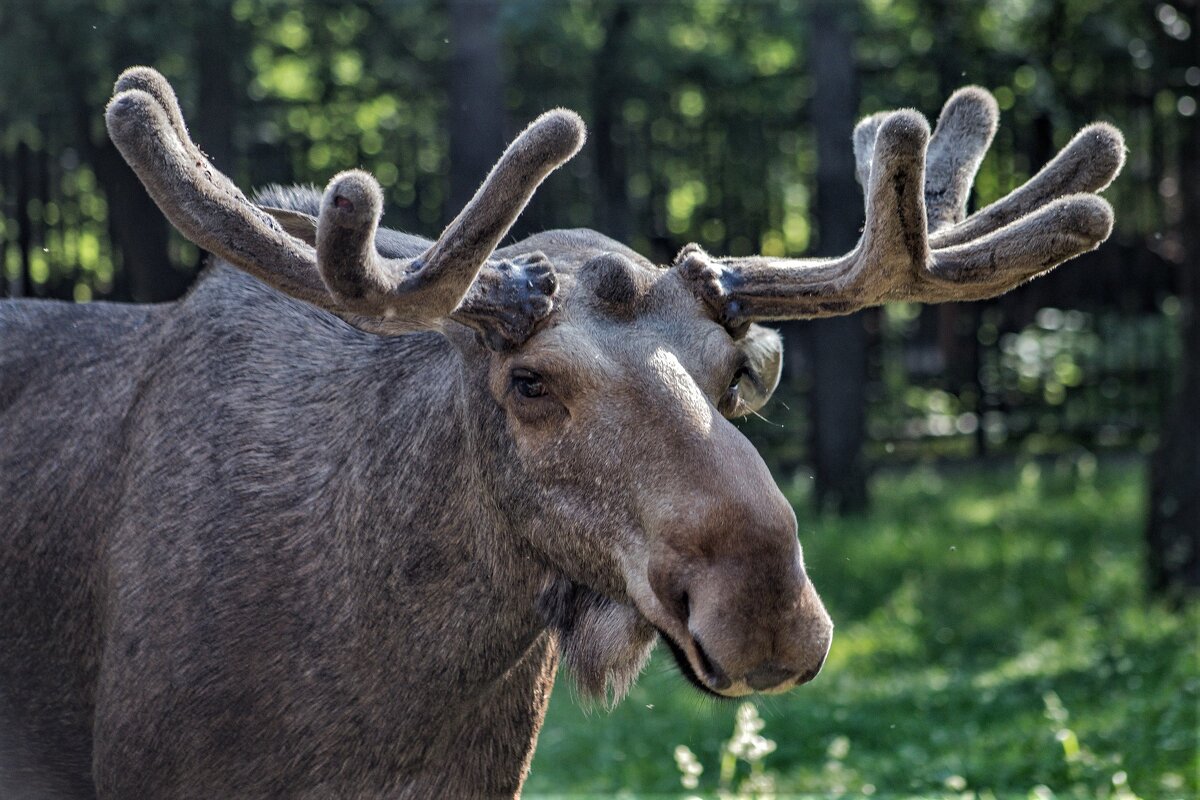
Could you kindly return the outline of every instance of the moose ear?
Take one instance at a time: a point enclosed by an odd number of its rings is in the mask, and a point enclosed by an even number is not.
[[[288,234],[315,248],[318,222],[317,217],[296,210],[259,205],[258,208],[274,218]]]
[[[783,356],[783,345],[779,333],[773,329],[752,323],[742,338],[737,343],[745,355],[751,375],[742,381],[740,389],[742,403],[738,406],[738,416],[756,412],[769,400],[780,380]]]

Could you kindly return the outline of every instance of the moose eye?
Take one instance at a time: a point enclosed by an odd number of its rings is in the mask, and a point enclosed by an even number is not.
[[[734,374],[728,387],[723,394],[718,405],[718,410],[725,416],[729,417],[735,415],[741,402],[741,395],[740,386],[743,379],[748,378],[753,379],[753,374],[747,366],[740,366]]]
[[[526,398],[536,398],[544,396],[547,392],[545,385],[541,376],[530,370],[519,368],[512,371],[511,377],[513,386],[520,395]]]

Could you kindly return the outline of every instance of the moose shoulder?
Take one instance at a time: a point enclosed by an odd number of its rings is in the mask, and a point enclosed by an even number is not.
[[[8,301],[0,311],[0,733],[0,795],[28,797],[493,797],[520,793],[560,658],[587,695],[615,703],[636,677],[657,638],[669,644],[684,677],[704,692],[729,697],[789,690],[817,675],[831,641],[832,624],[805,572],[793,513],[757,453],[726,419],[760,408],[777,383],[782,357],[779,337],[757,322],[837,314],[894,299],[928,302],[992,297],[1100,243],[1111,230],[1111,209],[1095,195],[1121,168],[1123,141],[1110,126],[1087,127],[1034,179],[997,203],[966,218],[969,185],[996,128],[996,106],[982,89],[963,89],[948,101],[934,133],[915,111],[878,115],[861,123],[853,138],[866,197],[866,232],[854,252],[832,261],[713,257],[690,245],[670,267],[656,267],[621,244],[591,231],[553,231],[495,249],[540,182],[583,145],[583,124],[571,112],[549,111],[514,141],[464,210],[436,242],[378,229],[382,192],[365,172],[341,173],[324,192],[274,188],[249,201],[190,141],[171,87],[155,71],[136,67],[120,77],[106,119],[114,141],[172,224],[219,259],[188,296],[175,304],[144,307]]]

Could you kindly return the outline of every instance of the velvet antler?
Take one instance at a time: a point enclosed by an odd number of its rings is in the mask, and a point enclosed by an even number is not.
[[[834,259],[712,258],[696,245],[686,246],[675,265],[729,330],[740,333],[751,322],[837,315],[894,300],[933,302],[980,299],[998,295],[1096,246],[1112,232],[1111,206],[1094,194],[1110,184],[1124,162],[1124,142],[1119,130],[1100,122],[1086,127],[1030,181],[976,214],[964,219],[970,186],[996,130],[997,110],[991,95],[976,86],[958,90],[947,102],[931,138],[927,121],[914,110],[881,113],[865,119],[855,129],[856,173],[866,195],[866,224],[860,243],[847,255]]]
[[[356,170],[337,175],[325,190],[315,228],[315,246],[285,229],[271,214],[250,202],[241,191],[211,164],[188,135],[174,92],[159,72],[136,66],[120,76],[105,115],[110,136],[168,219],[191,241],[294,297],[348,317],[387,321],[386,329],[397,332],[437,327],[463,303],[460,320],[484,330],[493,344],[517,344],[548,311],[556,285],[549,262],[535,255],[519,263],[487,261],[542,180],[579,150],[585,138],[583,123],[573,112],[560,109],[544,113],[514,140],[465,208],[427,251],[415,259],[387,259],[376,253],[375,236],[382,211],[382,191],[372,175]],[[490,274],[480,284],[480,296],[463,301],[481,269]]]

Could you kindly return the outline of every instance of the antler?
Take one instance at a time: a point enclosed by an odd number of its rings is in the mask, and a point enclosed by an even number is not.
[[[105,115],[110,136],[165,215],[189,240],[294,297],[343,315],[388,320],[388,331],[435,328],[464,301],[477,275],[541,182],[580,149],[585,137],[582,121],[572,112],[560,109],[544,113],[513,141],[466,207],[426,252],[414,259],[387,259],[376,253],[375,237],[382,210],[382,192],[375,178],[357,169],[334,176],[323,196],[313,246],[285,230],[273,216],[251,203],[231,181],[217,170],[189,138],[174,92],[163,76],[147,67],[134,67],[120,76]],[[546,316],[556,284],[548,261],[535,256],[519,262],[491,262],[477,296],[470,297],[461,320],[516,344],[529,333],[537,319]]]
[[[1106,187],[1121,169],[1125,147],[1120,131],[1102,122],[1086,127],[1030,181],[974,215],[964,219],[971,183],[995,132],[998,114],[994,98],[980,87],[967,87],[956,92],[946,103],[931,139],[927,120],[913,110],[877,114],[860,122],[854,133],[857,175],[866,195],[866,226],[856,249],[835,259],[712,258],[696,245],[687,245],[676,259],[676,267],[727,328],[739,334],[750,322],[840,315],[889,301],[937,302],[981,299],[999,295],[1071,258],[1097,247],[1112,232],[1112,208],[1094,193]]]

